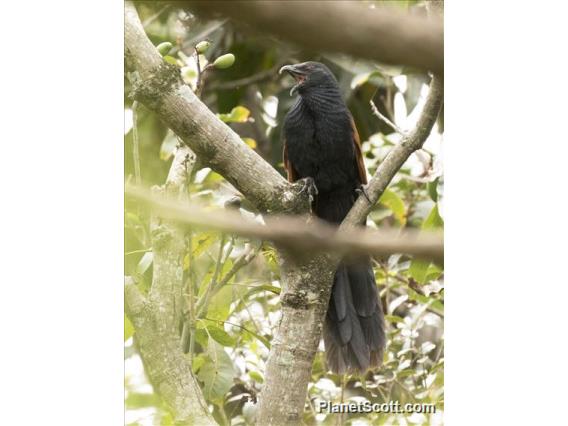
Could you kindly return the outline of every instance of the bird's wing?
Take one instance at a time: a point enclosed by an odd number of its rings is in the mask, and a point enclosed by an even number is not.
[[[350,120],[353,133],[353,142],[354,146],[356,163],[358,171],[360,182],[362,184],[367,184],[367,178],[366,171],[363,158],[362,149],[359,135],[352,115],[350,115]]]
[[[299,178],[298,174],[294,168],[289,160],[288,155],[286,139],[284,139],[283,142],[283,163],[287,173],[287,177],[289,182],[295,182]]]

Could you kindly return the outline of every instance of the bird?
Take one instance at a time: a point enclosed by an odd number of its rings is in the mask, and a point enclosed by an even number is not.
[[[286,115],[282,127],[283,162],[289,182],[304,180],[312,201],[312,212],[321,219],[335,225],[340,224],[351,208],[367,182],[367,178],[360,139],[353,118],[342,97],[337,80],[327,66],[319,62],[310,61],[281,67],[278,74],[286,72],[296,80],[290,91],[290,96],[298,95],[295,102]],[[342,259],[334,275],[332,289],[323,329],[327,366],[334,374],[361,374],[382,364],[385,342],[384,316],[378,293],[370,256]]]

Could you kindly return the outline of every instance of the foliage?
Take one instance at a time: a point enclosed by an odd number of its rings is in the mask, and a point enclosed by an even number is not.
[[[406,130],[411,128],[421,107],[429,77],[412,71],[334,55],[322,55],[275,41],[230,22],[200,20],[183,11],[149,4],[137,6],[147,33],[155,45],[160,45],[166,59],[179,66],[185,82],[196,90],[198,73],[194,50],[200,41],[199,56],[201,69],[230,52],[235,60],[228,68],[209,70],[203,83],[202,100],[244,139],[246,143],[282,172],[280,130],[283,116],[294,101],[289,95],[291,81],[276,74],[280,65],[314,59],[326,63],[335,74],[361,134],[367,169],[370,175],[401,136],[371,113],[368,101],[373,100],[380,112]],[[269,244],[191,228],[188,232],[189,249],[183,259],[187,300],[196,310],[187,354],[216,420],[221,424],[249,424],[254,414],[256,398],[263,385],[265,367],[274,328],[279,318],[280,277],[275,251]],[[349,424],[440,424],[444,406],[443,385],[444,370],[443,329],[444,290],[442,266],[413,259],[405,255],[395,254],[389,257],[374,259],[375,273],[386,315],[388,344],[382,368],[363,377],[349,377],[343,393],[344,401],[387,402],[391,401],[435,403],[437,414],[351,414],[344,418]],[[399,172],[370,215],[368,226],[430,229],[443,226],[443,181],[440,150],[441,135],[434,131],[422,151],[413,155]],[[171,417],[144,377],[130,322],[125,316],[126,398],[127,424],[172,424]],[[140,153],[140,167],[144,186],[164,184],[178,139],[150,112],[140,105],[136,108]],[[136,277],[142,290],[147,291],[153,274],[148,213],[127,199],[125,207],[125,273]],[[340,402],[342,378],[326,372],[323,352],[319,351],[315,361],[308,393],[309,399],[304,419],[306,423],[336,424],[337,414],[319,413],[315,407],[320,400]],[[193,175],[188,190],[191,198],[221,207],[238,193],[222,176],[200,165]],[[134,180],[132,104],[128,97],[130,82],[125,80],[125,180]],[[257,214],[243,207],[239,210],[244,217],[253,217]],[[420,7],[420,2],[404,2],[404,7]]]

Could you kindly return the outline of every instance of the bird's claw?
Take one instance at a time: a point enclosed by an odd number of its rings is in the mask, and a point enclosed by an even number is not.
[[[318,196],[318,191],[317,187],[313,178],[309,177],[302,179],[303,183],[303,185],[299,192],[301,194],[305,192],[306,192],[309,198],[309,199],[311,203],[314,199],[317,194]]]
[[[360,187],[355,190],[358,194],[363,194],[368,202],[369,204],[373,204],[372,203],[369,197],[365,187],[366,186],[362,185]]]

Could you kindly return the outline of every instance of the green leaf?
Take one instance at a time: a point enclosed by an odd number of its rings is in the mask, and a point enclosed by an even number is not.
[[[251,288],[243,297],[243,298],[247,298],[256,293],[263,291],[268,291],[278,295],[281,293],[281,289],[278,287],[271,285],[261,285]]]
[[[199,371],[198,378],[204,385],[204,397],[210,401],[221,400],[230,389],[233,383],[234,372],[233,363],[222,347],[212,339],[209,339],[207,350],[208,357]]]
[[[404,319],[402,317],[395,315],[385,315],[384,317],[386,321],[393,323],[404,323]]]
[[[213,232],[203,232],[193,236],[192,241],[192,246],[193,250],[192,255],[194,259],[198,257],[213,244],[217,236],[217,234]]]
[[[407,291],[409,299],[423,304],[431,304],[431,302],[430,298],[424,295],[418,293],[412,289],[407,287]]]
[[[174,65],[179,66],[176,58],[169,55],[165,55],[163,59],[168,63]]]
[[[205,349],[207,347],[208,339],[208,335],[205,329],[201,329],[196,329],[195,332],[195,340],[201,347]]]
[[[231,303],[233,299],[233,293],[231,285],[227,285],[222,288],[210,299],[207,314],[208,318],[216,320],[225,321],[228,317]]]
[[[213,339],[219,343],[224,346],[233,347],[236,345],[236,340],[232,337],[223,329],[213,323],[207,324],[207,330],[210,335]]]
[[[260,292],[267,291],[271,292],[277,295],[279,295],[282,290],[278,287],[270,285],[260,285],[253,287],[240,297],[239,301],[232,310],[231,315],[236,312],[240,311],[245,306],[246,302],[249,298],[255,294]]]
[[[242,330],[251,335],[261,342],[262,342],[265,347],[270,350],[271,346],[270,342],[264,337],[254,332],[247,328],[247,330]]]
[[[409,273],[419,284],[424,284],[429,280],[434,279],[440,276],[442,272],[439,268],[435,267],[431,270],[431,262],[419,259],[413,259],[409,268]],[[443,221],[438,212],[438,207],[436,203],[422,224],[421,229],[426,230],[430,230],[443,227]]]
[[[220,119],[225,122],[246,122],[251,112],[245,107],[241,106],[237,106],[232,109],[230,113],[226,114],[216,114]]]
[[[134,328],[132,324],[126,315],[124,315],[124,341],[128,340],[129,338],[133,336],[134,332]]]
[[[250,377],[255,381],[261,384],[265,381],[264,380],[262,376],[259,372],[254,371],[250,371],[249,374]]]
[[[439,177],[432,182],[429,182],[427,185],[428,194],[433,201],[436,202],[438,201],[438,197],[437,188],[439,180]]]
[[[352,79],[351,84],[351,89],[355,89],[359,87],[368,82],[372,83],[376,86],[380,86],[385,84],[384,77],[380,71],[373,71],[371,72],[358,74]]]
[[[194,374],[198,372],[200,368],[204,365],[207,359],[207,355],[203,353],[201,353],[193,357],[192,362],[192,370]]]
[[[421,284],[424,284],[426,281],[427,272],[430,266],[430,262],[419,259],[413,259],[410,266],[408,271],[412,278]]]
[[[426,274],[426,281],[430,281],[438,279],[443,273],[442,269],[436,265],[432,263],[429,267]]]
[[[432,209],[429,214],[424,221],[421,227],[421,229],[427,230],[439,228],[443,227],[443,220],[440,216],[438,210],[438,205],[436,204]]]
[[[392,211],[396,219],[397,219],[403,227],[406,223],[406,211],[404,203],[400,197],[394,192],[392,190],[386,189],[383,193],[379,200],[379,202]]]
[[[254,149],[257,147],[257,141],[251,138],[245,137],[241,139],[251,148]]]

